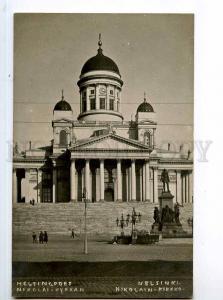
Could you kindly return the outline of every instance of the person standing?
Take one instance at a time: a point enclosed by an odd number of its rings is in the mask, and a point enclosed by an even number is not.
[[[44,231],[43,238],[43,243],[44,241],[47,245],[48,241],[48,236],[47,231]]]
[[[37,237],[35,232],[33,232],[32,235],[33,243],[36,243],[37,241]]]
[[[39,236],[39,243],[42,244],[43,244],[43,233],[44,232],[40,231]]]

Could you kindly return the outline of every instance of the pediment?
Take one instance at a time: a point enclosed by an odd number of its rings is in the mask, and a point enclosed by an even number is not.
[[[104,136],[91,139],[82,143],[78,143],[73,147],[69,150],[75,149],[74,150],[80,149],[105,150],[149,150],[149,147],[137,141],[131,140],[132,139],[127,139],[117,135],[113,134],[109,134]]]

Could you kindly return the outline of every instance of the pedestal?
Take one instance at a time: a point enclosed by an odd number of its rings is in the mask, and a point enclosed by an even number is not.
[[[162,192],[162,193],[159,197],[159,216],[161,217],[157,218],[161,220],[154,222],[152,226],[151,233],[160,234],[165,238],[176,237],[185,237],[187,234],[183,229],[181,224],[179,220],[179,212],[177,215],[177,209],[173,205],[173,200],[174,196],[169,192]]]
[[[173,200],[174,196],[169,192],[162,192],[162,193],[159,197],[159,203],[160,211],[167,206],[171,209],[173,210]]]

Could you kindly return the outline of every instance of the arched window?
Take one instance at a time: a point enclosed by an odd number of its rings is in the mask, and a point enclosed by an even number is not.
[[[152,146],[152,138],[150,132],[145,132],[144,135],[144,143],[149,146]]]
[[[66,146],[67,144],[67,134],[65,130],[61,130],[60,133],[60,146]]]

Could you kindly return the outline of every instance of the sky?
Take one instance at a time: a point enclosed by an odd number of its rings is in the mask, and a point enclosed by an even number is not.
[[[193,37],[193,15],[189,14],[47,14],[21,14],[15,14],[14,21],[14,142],[18,142],[21,149],[28,148],[28,140],[39,146],[48,144],[52,137],[52,127],[53,109],[55,105],[61,98],[61,90],[64,89],[65,100],[71,104],[75,120],[80,112],[79,103],[79,92],[77,84],[82,66],[91,57],[96,55],[98,46],[98,36],[101,32],[103,53],[113,59],[118,66],[124,83],[122,91],[122,99],[121,108],[125,120],[133,120],[138,106],[143,100],[143,95],[146,91],[147,101],[151,103],[157,115],[157,125],[156,137],[157,145],[161,147],[168,142],[176,148],[183,143],[187,145],[191,143],[193,138],[193,51],[194,42]]]

